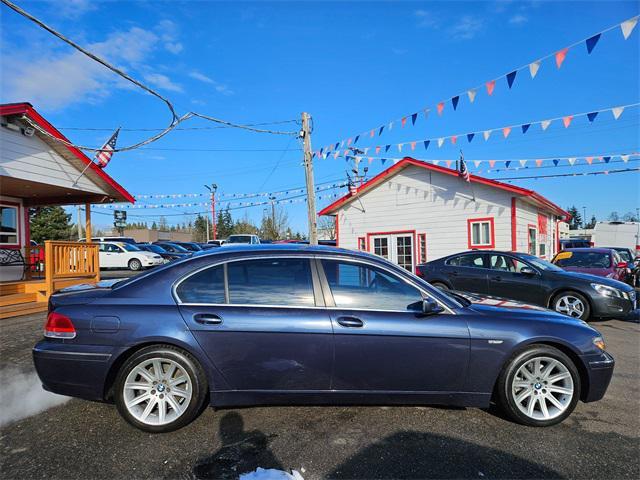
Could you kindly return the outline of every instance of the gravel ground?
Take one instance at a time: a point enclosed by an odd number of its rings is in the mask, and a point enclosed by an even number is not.
[[[133,429],[119,417],[114,406],[43,394],[33,372],[30,348],[40,337],[45,314],[4,319],[0,324],[0,400],[3,406],[17,402],[18,409],[5,408],[4,417],[32,415],[4,425],[0,431],[0,469],[3,479],[48,478],[237,478],[239,474],[260,467],[298,470],[305,479],[336,478],[640,478],[640,325],[613,320],[597,324],[617,362],[614,378],[604,401],[579,405],[573,415],[561,425],[543,429],[527,428],[510,422],[493,413],[477,409],[410,407],[289,407],[219,410],[207,409],[201,417],[181,431],[155,436]]]

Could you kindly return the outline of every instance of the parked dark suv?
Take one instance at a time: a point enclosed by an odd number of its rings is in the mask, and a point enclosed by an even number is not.
[[[567,271],[549,262],[528,254],[513,252],[491,251],[470,251],[449,256],[424,264],[418,265],[417,274],[434,286],[446,290],[456,290],[509,299],[550,308],[567,315],[585,320],[591,317],[625,317],[630,315],[637,316],[636,291],[631,287],[621,282],[604,277]]]

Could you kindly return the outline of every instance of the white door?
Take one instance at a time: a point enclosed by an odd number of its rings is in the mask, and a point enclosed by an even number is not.
[[[402,233],[400,234],[376,235],[371,237],[371,242],[370,246],[371,252],[395,263],[408,270],[413,272],[414,259],[413,256],[414,247],[413,242],[413,234],[409,233]]]
[[[101,268],[113,268],[122,267],[123,259],[125,255],[122,249],[116,245],[107,243],[100,245],[99,258]]]

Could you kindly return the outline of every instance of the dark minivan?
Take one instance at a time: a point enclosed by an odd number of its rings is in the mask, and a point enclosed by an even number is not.
[[[591,317],[603,318],[608,317],[622,318],[634,313],[636,307],[636,293],[632,287],[613,279],[592,275],[567,271],[547,261],[531,255],[517,252],[489,251],[472,251],[452,255],[417,266],[417,274],[434,286],[444,290],[456,290],[509,299],[550,308],[567,315],[585,320]]]

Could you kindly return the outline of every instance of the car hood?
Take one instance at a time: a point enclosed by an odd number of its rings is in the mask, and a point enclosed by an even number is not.
[[[630,291],[634,288],[620,281],[608,277],[595,275],[581,272],[565,270],[561,272],[551,272],[556,276],[573,281],[588,283],[597,283],[609,286],[624,291]]]
[[[478,313],[489,315],[494,317],[498,316],[513,317],[514,313],[517,313],[519,318],[525,318],[529,320],[551,321],[574,324],[585,324],[580,320],[576,319],[539,306],[523,303],[508,299],[498,297],[486,296],[464,292],[454,292],[473,303],[468,307]]]

